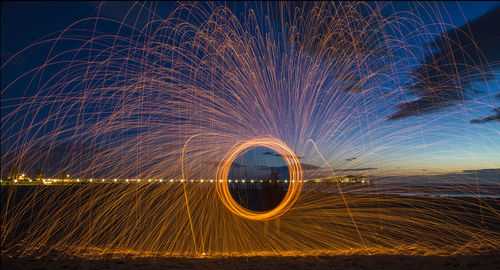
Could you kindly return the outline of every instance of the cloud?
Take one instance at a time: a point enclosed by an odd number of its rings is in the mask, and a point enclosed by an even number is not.
[[[472,124],[475,124],[480,123],[478,124],[485,123],[493,121],[500,121],[500,107],[499,107],[492,110],[497,114],[495,115],[494,115],[482,118],[473,119],[469,122]]]
[[[365,168],[358,168],[338,169],[334,169],[334,172],[355,172],[373,170],[377,170],[378,168],[367,167]],[[303,171],[312,170],[326,170],[326,168],[317,166],[315,165],[304,163],[300,163],[301,167]],[[277,167],[267,166],[259,166],[260,171],[261,170],[272,170],[277,171],[279,172],[284,170],[288,171],[288,166],[281,166]]]
[[[500,176],[500,168],[491,168],[489,169],[470,170],[462,170],[462,173],[467,174],[471,174],[475,175],[482,174],[491,174]]]
[[[376,170],[379,168],[373,168],[369,167],[367,168],[358,168],[342,169],[334,170],[334,172],[348,172],[365,171],[372,170]]]
[[[268,170],[280,172],[283,171],[288,171],[288,166],[279,166],[275,167],[271,166],[259,166],[257,167],[261,170]],[[302,170],[313,170],[324,169],[315,165],[304,163],[300,163]]]
[[[416,82],[404,86],[411,93],[416,95],[418,99],[397,105],[397,111],[387,119],[392,120],[434,112],[456,104],[468,99],[470,95],[479,92],[472,89],[473,83],[490,81],[494,78],[493,69],[500,65],[500,37],[497,32],[500,27],[500,5],[485,14],[461,27],[452,29],[442,34],[431,42],[428,46],[435,51],[423,59],[421,64],[410,74]]]
[[[462,185],[477,185],[475,184],[484,185],[495,185],[497,189],[500,179],[500,168],[487,168],[489,169],[469,170],[464,170],[457,172],[439,174],[427,175],[394,176],[390,176],[374,177],[373,179],[375,184],[382,185],[392,185],[417,186],[421,185],[425,186],[430,185],[447,185],[459,187]],[[472,190],[466,189],[469,193]]]
[[[210,165],[211,165],[215,167],[219,166],[220,162],[218,161],[207,161],[203,163]],[[247,166],[245,165],[243,165],[237,162],[233,162],[231,166],[232,167],[239,168],[243,168]]]
[[[490,116],[482,118],[473,119],[469,122],[472,124],[481,123],[485,123],[493,121],[500,121],[500,107],[496,107],[498,108],[493,109],[493,112],[497,114]],[[495,96],[498,99],[500,99],[500,93]]]
[[[290,158],[293,156],[287,155],[281,155],[274,152],[269,151],[267,152],[263,152],[262,155],[267,155],[279,157],[286,158]],[[303,159],[303,157],[301,156],[294,156],[298,159]]]

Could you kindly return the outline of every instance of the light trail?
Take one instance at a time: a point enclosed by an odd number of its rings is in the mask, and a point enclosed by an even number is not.
[[[223,158],[217,168],[216,177],[216,187],[217,193],[225,206],[232,212],[246,219],[263,221],[277,218],[290,209],[297,200],[300,194],[302,186],[302,171],[299,160],[295,154],[288,146],[278,139],[269,137],[262,137],[240,143],[234,146]],[[286,193],[280,204],[273,209],[266,212],[259,212],[250,210],[243,207],[235,201],[230,192],[228,184],[228,174],[233,163],[238,156],[254,147],[266,147],[275,151],[282,156],[288,166],[290,178],[290,184]]]
[[[443,172],[451,170],[432,163],[451,147],[468,158],[474,152],[461,145],[450,145],[450,138],[468,138],[478,134],[459,130],[452,134],[447,118],[463,118],[470,113],[465,109],[445,111],[421,121],[387,120],[401,110],[414,117],[422,113],[418,106],[413,109],[393,107],[413,99],[412,82],[428,83],[429,96],[443,97],[440,88],[448,89],[449,96],[461,96],[464,78],[474,76],[489,81],[483,70],[489,63],[472,66],[454,60],[446,66],[428,64],[416,72],[420,59],[434,51],[425,44],[449,27],[436,15],[433,23],[424,22],[418,13],[398,12],[388,16],[381,13],[386,4],[352,2],[324,3],[269,3],[235,15],[227,6],[210,3],[181,3],[167,18],[157,13],[152,3],[135,3],[127,13],[131,17],[118,21],[101,17],[83,19],[14,56],[2,65],[2,75],[13,67],[17,58],[37,47],[49,46],[45,62],[6,83],[2,90],[2,168],[11,172],[15,183],[2,182],[1,245],[4,253],[45,255],[56,250],[62,254],[102,258],[110,254],[126,256],[221,256],[355,254],[424,254],[428,255],[471,254],[500,249],[499,203],[494,191],[499,183],[492,181],[484,187],[466,182],[458,174],[443,180],[444,188],[414,183],[411,175],[423,160]],[[277,207],[266,212],[251,211],[238,204],[229,191],[231,185],[258,189],[262,180],[227,179],[236,158],[252,147],[265,147],[276,152],[286,163],[290,176],[288,193]],[[438,41],[447,56],[465,55],[466,50],[451,38]],[[359,184],[333,177],[361,173],[373,182]],[[420,194],[440,194],[444,190],[476,197],[433,197]],[[435,3],[417,3],[417,7],[439,14]],[[26,96],[10,99],[3,98],[9,92],[25,92]],[[18,178],[22,171],[32,179],[46,179],[31,182]],[[495,166],[485,158],[477,157],[473,162]],[[110,34],[101,24],[116,28]],[[423,135],[432,134],[438,139],[430,141]],[[371,173],[382,176],[380,182]],[[434,106],[444,106],[439,99]]]

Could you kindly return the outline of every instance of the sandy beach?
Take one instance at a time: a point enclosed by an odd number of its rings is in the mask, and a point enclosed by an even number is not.
[[[76,258],[62,258],[54,259],[49,256],[44,258],[26,257],[22,258],[16,257],[2,256],[1,269],[36,269],[40,270],[49,269],[175,269],[344,269],[427,269],[497,269],[500,265],[500,252],[474,256],[419,256],[385,255],[364,256],[360,255],[345,256],[291,257],[243,257],[202,259],[186,258],[141,258],[121,259],[87,260]]]
[[[468,234],[455,242],[451,242],[439,249],[432,237],[443,239],[447,234],[443,229],[432,234],[427,232],[427,227],[420,229],[413,229],[412,234],[421,233],[426,241],[419,244],[406,240],[401,247],[391,249],[389,244],[387,250],[376,249],[369,255],[361,250],[335,254],[323,253],[296,253],[289,256],[222,257],[195,258],[191,257],[162,257],[162,255],[129,255],[125,252],[103,255],[95,251],[90,252],[90,257],[80,256],[61,246],[55,246],[40,250],[45,255],[40,258],[32,255],[22,257],[18,254],[37,254],[19,244],[2,247],[1,269],[36,269],[40,270],[59,269],[281,269],[426,269],[498,269],[500,265],[500,251],[494,242],[468,242],[472,241]],[[419,211],[418,207],[432,206],[432,210],[444,217],[453,216],[454,220],[459,221],[459,217],[472,219],[463,219],[469,230],[483,232],[496,236],[500,230],[497,220],[489,217],[495,217],[489,211],[498,211],[500,205],[497,199],[482,199],[482,213],[475,198],[453,198],[383,195],[347,194],[352,210],[361,212],[370,209],[381,210],[390,209],[398,214],[413,213],[413,218],[429,212]],[[373,233],[367,230],[365,236],[376,235],[383,232],[392,242],[409,236],[402,230],[380,230]],[[6,243],[17,243],[16,237],[22,236],[26,228],[17,226],[16,234],[12,234]],[[324,206],[321,211],[342,208],[342,204],[333,204],[328,207]],[[23,197],[24,189],[18,189],[17,200]],[[60,234],[53,234],[54,240],[59,239]],[[481,225],[480,221],[480,213],[485,217]],[[333,198],[339,194],[324,194]],[[340,242],[344,237],[334,238]],[[60,253],[53,249],[59,247]],[[103,252],[112,252],[111,248]],[[32,207],[35,211],[40,208]],[[372,224],[367,222],[368,227]]]

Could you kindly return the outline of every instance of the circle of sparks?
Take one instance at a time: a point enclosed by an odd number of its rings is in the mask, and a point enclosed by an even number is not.
[[[245,142],[236,144],[233,148],[228,151],[220,163],[217,169],[216,176],[217,181],[216,186],[217,194],[225,206],[233,213],[246,219],[261,221],[273,219],[282,215],[290,209],[298,198],[300,194],[302,186],[302,169],[297,157],[293,151],[280,139],[266,137],[253,139]],[[268,211],[252,211],[242,206],[235,201],[230,192],[228,182],[228,175],[231,167],[236,158],[240,155],[251,149],[259,146],[268,148],[278,153],[285,161],[289,170],[289,187],[284,197],[278,206]]]

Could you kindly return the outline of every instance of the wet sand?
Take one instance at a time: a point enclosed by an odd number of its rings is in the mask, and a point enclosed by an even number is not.
[[[349,255],[309,256],[241,257],[207,258],[178,258],[124,257],[113,259],[84,259],[80,257],[61,257],[55,252],[39,259],[33,256],[22,257],[16,256],[15,252],[2,254],[0,265],[1,270],[8,269],[36,269],[40,270],[63,269],[233,269],[237,270],[248,269],[277,269],[281,270],[294,269],[420,269],[426,270],[439,269],[500,269],[500,248],[494,246],[493,249],[473,256],[465,255],[436,256],[404,255]],[[466,213],[478,218],[480,212],[491,217],[496,217],[487,211],[498,211],[500,207],[500,199],[482,199],[479,205],[477,199],[471,198],[450,198],[386,195],[370,195],[348,194],[357,200],[350,200],[352,209],[363,208],[386,209],[415,209],[420,206],[427,207],[430,203],[435,211],[446,213],[450,211]],[[479,219],[474,219],[474,224],[466,224],[472,228],[483,227],[492,232],[500,232],[500,224],[497,219],[486,220],[481,224]],[[25,192],[16,193],[21,199]],[[344,207],[341,203],[339,205],[330,207]],[[2,203],[6,196],[2,196]],[[24,228],[17,228],[22,232]]]
[[[25,258],[2,256],[1,269],[36,269],[40,270],[63,269],[189,269],[280,269],[340,269],[344,270],[351,269],[423,269],[427,270],[436,269],[500,269],[500,252],[473,256],[415,256],[393,255],[380,255],[364,256],[360,255],[340,256],[296,257],[243,257],[203,259],[183,258],[142,258],[120,259],[88,260],[77,258],[64,258],[54,259],[49,256],[39,259],[32,257],[23,257]]]

